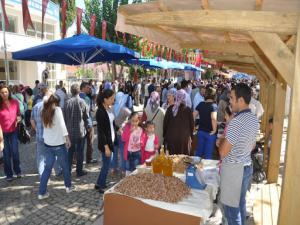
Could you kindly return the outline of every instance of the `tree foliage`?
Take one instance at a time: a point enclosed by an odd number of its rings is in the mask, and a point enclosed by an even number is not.
[[[66,26],[67,28],[71,26],[73,23],[76,16],[76,9],[75,0],[65,0],[67,1],[67,5],[68,9],[67,7],[66,18]],[[54,3],[59,4],[60,8],[60,16],[61,14],[61,4],[62,0],[53,0]],[[62,24],[61,25],[62,27]]]

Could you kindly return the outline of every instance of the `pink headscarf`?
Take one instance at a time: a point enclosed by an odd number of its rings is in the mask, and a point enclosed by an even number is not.
[[[147,104],[150,108],[153,113],[155,112],[160,105],[160,96],[158,92],[154,91],[151,94]]]
[[[176,100],[172,110],[173,112],[173,116],[175,117],[177,115],[180,104],[181,105],[182,103],[185,107],[186,105],[186,92],[182,89],[181,89],[177,91],[176,94]]]

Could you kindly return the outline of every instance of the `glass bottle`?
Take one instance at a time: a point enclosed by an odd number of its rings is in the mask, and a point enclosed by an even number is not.
[[[159,159],[159,155],[157,151],[156,151],[154,159],[152,161],[152,172],[155,174],[160,174],[161,172],[161,168]]]
[[[166,153],[165,162],[164,160],[163,169],[163,173],[165,176],[169,176],[169,177],[173,176],[173,161],[169,155],[169,151],[167,149]]]

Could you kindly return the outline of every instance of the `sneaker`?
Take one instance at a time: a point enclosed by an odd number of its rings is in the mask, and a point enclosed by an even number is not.
[[[7,177],[6,180],[8,182],[12,182],[13,181],[13,177]]]
[[[24,176],[21,174],[17,174],[17,178],[22,178]]]
[[[76,190],[76,187],[72,185],[71,187],[66,187],[66,193],[70,193]]]
[[[87,175],[87,171],[83,170],[82,172],[77,174],[77,177],[79,177]]]
[[[38,198],[40,200],[42,200],[48,198],[50,196],[48,192],[47,191],[44,195],[40,195],[39,193]]]

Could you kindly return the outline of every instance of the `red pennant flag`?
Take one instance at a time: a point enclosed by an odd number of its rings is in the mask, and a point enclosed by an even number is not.
[[[145,44],[142,48],[142,56],[145,56],[145,46],[146,48]]]
[[[28,0],[22,0],[22,6],[23,22],[23,27],[26,34],[26,32],[29,24],[33,29],[35,29],[32,22],[28,6]]]
[[[175,50],[174,53],[174,60],[177,61],[177,54]]]
[[[123,42],[126,46],[127,41],[126,38],[126,33],[123,33]]]
[[[95,32],[96,18],[97,17],[93,14],[92,16],[91,14],[90,23],[90,33],[89,34],[93,36],[94,36]]]
[[[5,4],[5,0],[1,0],[1,4],[4,17],[5,23],[5,28],[8,29],[9,27],[9,21],[6,13]]]
[[[77,7],[77,35],[81,34],[81,29],[82,15],[83,10],[82,9]]]
[[[162,58],[164,56],[165,46],[162,46],[160,56]]]
[[[201,59],[201,54],[199,53],[197,53],[195,62],[195,66],[200,67],[201,65],[202,57]]]
[[[67,6],[67,2],[66,0],[62,0],[61,6],[62,10],[61,8],[62,25],[62,38],[64,39],[66,35],[66,16]]]
[[[186,52],[186,56],[185,57],[186,63],[189,63],[188,52],[187,50]]]
[[[42,36],[41,34],[43,40],[44,37],[44,19],[47,7],[49,0],[42,0]]]
[[[147,47],[147,52],[149,52],[151,48],[151,44],[152,43],[148,42]]]
[[[115,30],[116,40],[120,39],[119,38],[118,31]]]
[[[154,57],[156,54],[156,44],[153,44],[152,56]]]
[[[107,27],[107,23],[104,19],[102,22],[102,39],[105,40],[106,40],[106,33]]]

